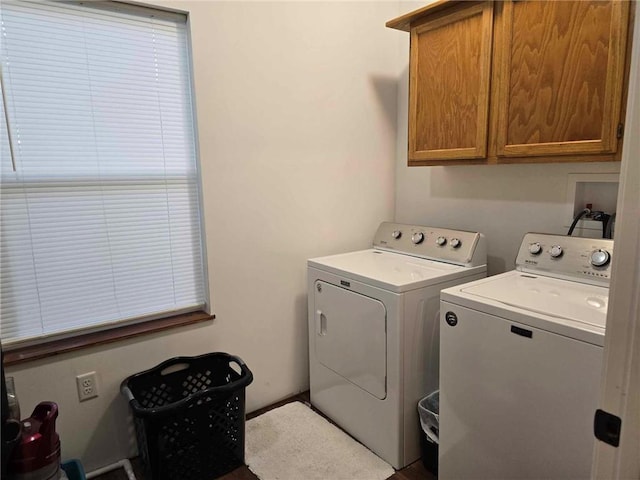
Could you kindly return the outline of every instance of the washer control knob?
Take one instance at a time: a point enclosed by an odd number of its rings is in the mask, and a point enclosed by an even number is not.
[[[592,266],[600,267],[604,266],[608,264],[610,260],[610,254],[606,250],[598,249],[599,250],[594,250],[591,254],[590,262]]]
[[[528,251],[533,255],[537,255],[541,253],[542,251],[542,246],[537,242],[533,243],[531,243],[528,248]]]
[[[458,238],[452,238],[450,242],[451,247],[455,248],[456,249],[460,247],[461,247],[462,243]]]
[[[422,243],[424,239],[424,234],[421,232],[417,232],[413,234],[411,239],[413,243],[417,245],[418,244]]]
[[[563,254],[563,250],[561,246],[559,245],[553,245],[550,250],[549,252],[552,258],[558,258],[562,256]]]
[[[447,239],[445,237],[441,236],[439,236],[436,240],[436,244],[439,246],[443,246],[447,243]]]
[[[391,234],[392,238],[396,239],[396,240],[401,238],[402,234],[402,232],[398,230],[394,230]]]

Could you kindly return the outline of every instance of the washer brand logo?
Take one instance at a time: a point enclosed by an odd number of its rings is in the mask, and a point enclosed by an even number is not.
[[[340,281],[340,282],[342,286],[349,287],[350,287],[350,282],[343,280]]]

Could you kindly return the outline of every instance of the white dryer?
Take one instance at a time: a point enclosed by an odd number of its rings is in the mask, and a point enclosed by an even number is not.
[[[417,403],[421,397],[438,388],[438,361],[439,297],[440,289],[486,276],[486,245],[484,237],[478,233],[384,222],[375,235],[372,249],[308,260],[308,288],[310,379],[311,403],[346,431],[398,470],[420,457],[420,438]]]
[[[444,290],[441,303],[439,471],[439,479],[590,479],[594,443],[593,424],[599,394],[613,241],[530,233],[524,236],[516,261],[516,270]]]

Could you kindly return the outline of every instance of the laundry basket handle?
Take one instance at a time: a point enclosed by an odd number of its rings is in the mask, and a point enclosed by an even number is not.
[[[144,416],[171,413],[195,401],[201,397],[214,394],[219,395],[225,394],[245,387],[253,381],[253,374],[241,358],[237,356],[221,352],[212,354],[206,354],[194,357],[177,357],[167,360],[148,370],[130,376],[121,383],[121,392],[126,398],[131,407],[137,415]],[[196,392],[170,404],[147,408],[143,407],[136,398],[129,385],[131,379],[142,377],[170,375],[174,373],[189,369],[194,364],[201,360],[214,355],[219,357],[223,356],[229,363],[231,369],[231,363],[237,364],[240,369],[239,378],[232,382]],[[233,367],[234,372],[239,373]]]
[[[239,387],[245,387],[250,384],[253,380],[253,375],[251,371],[240,357],[233,355],[229,355],[231,361],[235,362],[240,367],[241,371],[241,378],[234,384],[229,384],[224,387],[232,387],[228,389],[235,389]]]

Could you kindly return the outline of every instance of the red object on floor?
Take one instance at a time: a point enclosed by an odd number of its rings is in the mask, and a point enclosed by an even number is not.
[[[28,474],[28,478],[35,480],[57,478],[57,474],[60,467],[60,440],[55,428],[55,422],[58,415],[58,405],[53,402],[42,402],[36,406],[30,418],[22,420],[22,430],[21,439],[14,449],[8,464],[9,478],[17,480]]]

